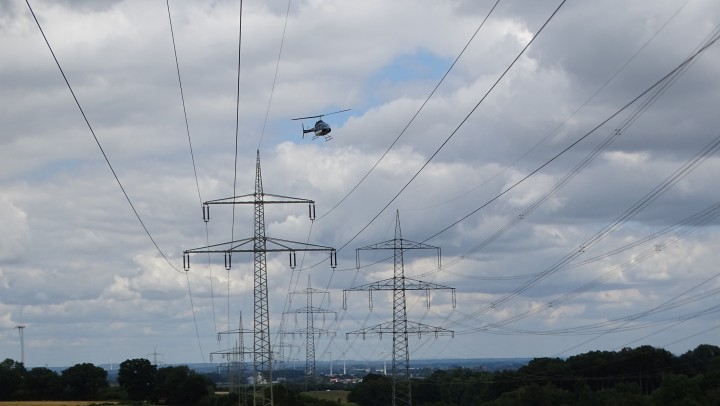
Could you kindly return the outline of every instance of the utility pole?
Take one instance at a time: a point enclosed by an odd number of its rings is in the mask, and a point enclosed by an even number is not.
[[[343,308],[347,309],[346,295],[348,291],[369,291],[369,305],[372,310],[372,292],[376,290],[387,290],[393,292],[393,320],[375,326],[346,333],[346,339],[351,334],[360,334],[364,338],[367,333],[378,334],[381,339],[383,334],[392,334],[393,339],[392,380],[392,406],[412,404],[409,366],[408,333],[417,333],[419,337],[424,333],[433,333],[436,337],[440,335],[450,335],[454,337],[454,332],[446,329],[408,321],[406,307],[406,290],[426,290],[426,307],[430,308],[430,290],[446,289],[452,291],[452,303],[455,308],[455,289],[449,287],[404,277],[404,251],[424,249],[436,249],[438,257],[438,269],[441,265],[440,254],[440,248],[421,243],[403,239],[400,224],[399,212],[396,212],[396,223],[394,239],[356,249],[356,265],[360,267],[360,258],[359,254],[361,250],[378,250],[391,249],[394,253],[394,273],[392,278],[344,290]]]
[[[253,378],[256,403],[260,400],[260,406],[273,405],[272,382],[272,355],[270,337],[267,273],[267,252],[289,252],[290,268],[294,269],[297,263],[296,251],[330,251],[330,267],[336,267],[336,253],[335,248],[267,237],[265,231],[265,204],[284,204],[303,203],[308,204],[311,221],[315,216],[315,206],[312,200],[270,194],[264,193],[262,181],[259,149],[257,155],[254,193],[209,201],[203,203],[203,218],[207,223],[210,219],[210,205],[252,205],[254,209],[254,237],[187,250],[183,254],[183,262],[186,272],[190,267],[190,254],[201,253],[224,253],[226,270],[231,270],[233,253],[252,253],[254,260],[254,271],[253,358]],[[264,385],[270,385],[270,391],[264,391]]]
[[[306,328],[291,332],[287,332],[284,334],[301,334],[305,336],[306,340],[306,367],[305,371],[306,377],[306,391],[307,389],[307,380],[311,379],[315,385],[317,384],[316,373],[315,340],[315,336],[330,335],[330,331],[315,327],[314,323],[316,315],[321,314],[324,316],[329,313],[335,314],[336,312],[313,306],[313,295],[328,295],[330,294],[326,291],[311,288],[310,276],[308,274],[308,288],[290,293],[293,294],[302,294],[306,296],[306,306],[293,311],[294,314],[306,314]]]

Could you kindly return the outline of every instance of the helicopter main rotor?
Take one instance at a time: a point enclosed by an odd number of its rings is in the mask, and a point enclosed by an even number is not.
[[[335,114],[343,112],[349,111],[352,109],[343,109],[345,110],[336,111],[331,113],[327,113],[318,115],[304,117],[294,118],[291,120],[299,120],[315,118],[320,118],[324,116]]]

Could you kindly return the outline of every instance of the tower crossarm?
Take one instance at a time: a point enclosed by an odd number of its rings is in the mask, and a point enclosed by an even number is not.
[[[373,306],[372,297],[372,291],[384,290],[389,291],[397,290],[395,277],[383,280],[374,282],[344,290],[343,291],[343,309],[347,310],[347,292],[354,291],[369,291],[369,306],[371,310]],[[452,304],[454,309],[456,306],[456,297],[455,288],[410,278],[404,278],[403,290],[426,290],[426,307],[430,309],[430,290],[437,290],[444,289],[451,290],[452,294]]]
[[[313,328],[305,328],[296,330],[288,331],[283,332],[283,334],[288,335],[300,335],[304,336],[311,335],[318,336],[318,337],[323,335],[328,336],[335,336],[335,332],[330,331],[326,329],[311,327]]]
[[[203,218],[204,222],[209,222],[210,218],[210,205],[229,205],[282,204],[292,204],[301,203],[308,204],[308,212],[311,220],[315,220],[315,203],[313,200],[294,197],[256,192],[237,196],[212,200],[204,202],[202,206]]]
[[[222,341],[221,340],[222,335],[236,335],[241,334],[239,335],[246,334],[253,334],[254,332],[253,330],[245,329],[232,329],[234,330],[221,331],[217,333],[217,337],[218,341]]]
[[[408,333],[417,334],[419,339],[424,334],[433,334],[436,338],[440,336],[450,336],[454,338],[454,331],[411,321],[407,321],[407,329],[404,331],[397,331],[393,326],[393,322],[386,322],[373,326],[349,332],[346,333],[346,339],[348,339],[350,335],[361,335],[364,340],[367,334],[378,334],[381,340],[383,334],[401,334]]]
[[[410,278],[405,278],[405,283],[404,290],[416,290],[439,289],[447,289],[454,290],[454,288],[429,282],[427,282]],[[374,282],[344,290],[345,291],[355,291],[378,290],[394,290],[394,278],[389,278],[384,280]]]
[[[389,249],[393,250],[397,248],[399,243],[401,244],[403,250],[420,249],[440,249],[439,247],[426,244],[421,242],[417,242],[405,239],[392,239],[381,242],[373,244],[363,247],[357,248],[356,251],[364,250],[385,249]]]
[[[436,246],[429,245],[421,242],[417,242],[400,238],[396,238],[356,249],[356,267],[360,269],[360,251],[369,250],[394,250],[396,255],[401,255],[405,252],[411,250],[428,249],[432,249],[436,250],[438,259],[438,268],[441,268],[441,248]]]
[[[299,291],[290,292],[290,294],[301,294],[305,295],[310,294],[328,294],[328,292],[324,290],[313,288],[305,288],[307,289],[297,290]]]
[[[262,202],[266,204],[289,204],[298,203],[315,204],[314,200],[293,197],[264,193],[262,195]],[[225,204],[252,204],[256,203],[255,198],[256,197],[254,193],[247,194],[232,197],[210,200],[203,203],[204,205]],[[267,199],[268,197],[275,198],[275,200],[271,199]]]
[[[249,348],[243,348],[242,350],[239,348],[229,348],[231,349],[220,350],[210,353],[210,361],[212,362],[214,355],[220,355],[224,359],[228,359],[229,356],[234,355],[236,356],[242,354],[252,354],[253,350]]]
[[[304,308],[300,308],[288,313],[292,313],[307,314],[309,313],[314,314],[336,314],[336,312],[331,310],[315,307],[302,307]]]
[[[289,258],[290,266],[293,270],[296,265],[296,252],[329,252],[331,265],[333,268],[337,266],[337,256],[335,248],[326,246],[270,237],[264,237],[261,244],[263,247],[262,252],[266,253],[273,252],[289,252]],[[185,250],[183,252],[183,263],[185,270],[189,270],[190,266],[190,254],[207,253],[221,253],[225,254],[225,268],[230,270],[232,262],[232,253],[258,253],[257,237],[251,237],[242,239]]]
[[[250,243],[256,241],[254,237],[237,240],[196,248],[186,250],[182,251],[186,254],[195,253],[228,253],[235,252],[239,253],[244,252],[249,253],[256,252],[255,248]],[[306,251],[336,251],[333,247],[326,246],[282,239],[277,238],[265,237],[264,241],[271,246],[266,247],[265,252],[283,252]]]

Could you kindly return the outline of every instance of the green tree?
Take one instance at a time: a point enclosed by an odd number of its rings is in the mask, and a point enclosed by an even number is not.
[[[679,357],[679,370],[683,373],[689,376],[693,376],[697,374],[703,374],[710,371],[720,369],[720,347],[704,344],[705,345],[700,345],[693,350],[687,352]]]
[[[163,402],[167,404],[178,405],[190,405],[197,404],[200,400],[209,395],[214,384],[203,376],[192,371],[186,366],[176,366],[172,367],[158,368],[154,388],[151,396],[151,400],[156,403]]]
[[[526,366],[522,367],[518,370],[518,374],[526,377],[541,385],[550,383],[562,389],[573,390],[575,383],[573,379],[575,375],[569,367],[567,362],[559,358],[537,358],[530,361]]]
[[[590,352],[569,357],[566,361],[567,365],[572,371],[572,376],[586,378],[586,382],[590,388],[596,391],[611,387],[620,382],[613,373],[613,367],[616,365],[615,360],[617,356],[615,352],[601,351],[592,351]]]
[[[118,374],[118,384],[127,392],[129,400],[148,400],[153,392],[157,371],[157,367],[151,364],[149,360],[145,359],[132,359],[121,362]]]
[[[89,400],[97,397],[101,391],[109,387],[107,380],[107,373],[104,369],[97,367],[90,363],[82,363],[73,366],[62,371],[61,376],[61,380],[64,387],[65,397],[69,399],[78,400]]]
[[[357,384],[351,391],[348,397],[348,401],[357,403],[364,406],[387,405],[392,404],[392,383],[389,377],[377,374],[370,373],[364,377],[362,382]]]
[[[496,399],[504,393],[513,391],[523,386],[522,376],[517,371],[503,370],[494,373],[490,383],[483,395],[485,401]]]
[[[674,355],[666,350],[646,345],[631,349],[625,348],[621,350],[619,354],[620,360],[619,364],[623,369],[618,371],[618,375],[636,375],[636,380],[644,394],[649,394],[656,389],[659,388],[663,378],[663,375],[671,371],[676,363],[676,359]]]
[[[622,406],[642,406],[648,404],[642,392],[640,386],[634,382],[632,383],[620,383],[611,388],[602,390],[595,392],[591,398],[595,403],[587,402],[585,404]]]
[[[11,359],[5,359],[0,365],[0,400],[10,400],[20,388],[25,375],[26,371],[22,363],[17,362]]]
[[[699,381],[701,377],[690,378],[685,375],[677,375],[674,374],[665,376],[659,389],[653,392],[652,397],[656,404],[663,405],[677,405],[684,404],[688,405],[695,404],[700,405],[701,393]]]
[[[23,399],[34,400],[56,400],[61,398],[63,393],[63,387],[60,375],[54,371],[44,367],[37,367],[31,369],[27,374],[22,386]]]

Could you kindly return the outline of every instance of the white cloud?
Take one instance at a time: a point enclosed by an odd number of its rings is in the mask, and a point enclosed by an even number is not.
[[[65,84],[24,4],[2,4],[0,16],[0,87],[5,91],[0,110],[0,324],[13,329],[23,306],[28,366],[117,361],[158,351],[177,362],[202,360],[194,323],[205,351],[216,346],[216,330],[235,324],[241,310],[249,327],[252,316],[253,271],[251,254],[235,254],[231,272],[224,270],[222,255],[193,255],[189,274],[182,270],[182,250],[253,236],[253,206],[213,206],[206,230],[200,202],[254,192],[256,150],[260,149],[265,193],[315,200],[318,219],[309,221],[306,205],[266,205],[267,236],[340,248],[338,270],[331,270],[325,253],[302,256],[302,271],[289,269],[287,253],[267,254],[271,325],[279,325],[289,291],[305,288],[310,273],[313,287],[330,291],[329,306],[338,311],[337,335],[389,320],[392,301],[387,295],[374,294],[374,310],[367,310],[367,292],[350,294],[348,310],[340,312],[343,290],[392,276],[392,261],[355,269],[355,248],[393,239],[396,209],[400,214],[404,238],[442,247],[445,267],[437,272],[434,254],[407,253],[405,274],[458,289],[456,310],[448,293],[432,292],[432,309],[424,309],[424,293],[410,295],[410,319],[441,325],[461,319],[456,340],[418,342],[419,355],[453,355],[482,339],[486,345],[462,356],[544,356],[578,345],[577,337],[498,336],[476,332],[487,322],[500,322],[559,297],[639,256],[659,239],[583,265],[554,272],[492,309],[485,306],[521,288],[611,222],[717,136],[717,49],[711,48],[596,159],[536,210],[515,224],[518,215],[550,189],[628,117],[623,114],[546,166],[510,193],[494,198],[593,128],[683,60],[720,21],[713,1],[610,2],[566,4],[541,34],[537,30],[553,10],[546,5],[501,3],[422,111],[372,172],[365,176],[400,134],[485,16],[488,6],[477,2],[381,1],[338,3],[311,0],[291,4],[279,67],[277,61],[286,9],[276,4],[254,3],[244,9],[236,163],[237,3],[170,2],[195,166],[191,160],[165,4],[48,2],[36,0],[31,3],[105,153],[148,231],[178,273],[157,251],[128,204]],[[713,276],[716,262],[717,220],[708,220],[678,242],[569,301],[506,326],[519,331],[566,328],[620,318],[651,307]],[[581,261],[622,248],[717,202],[718,159],[712,156],[669,191],[575,260]],[[301,139],[298,117],[346,109],[351,112],[324,117],[332,126],[333,141]],[[377,357],[388,341],[328,339],[324,346],[341,346],[356,356]],[[463,121],[525,44],[534,37],[533,45],[467,119]],[[638,336],[617,332],[591,344],[606,350]],[[3,331],[0,350],[15,354],[14,331]],[[392,255],[385,251],[361,254],[363,266]],[[684,331],[668,331],[661,336],[678,338]],[[441,148],[415,180],[411,178]],[[268,110],[276,67],[277,80]],[[698,299],[695,309],[709,304]]]
[[[30,240],[30,230],[27,218],[27,214],[6,198],[0,200],[0,224],[3,224],[4,232],[0,233],[0,261],[11,261],[16,259],[27,251]]]

